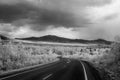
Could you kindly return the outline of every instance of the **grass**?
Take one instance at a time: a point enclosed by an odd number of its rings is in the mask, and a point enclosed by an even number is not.
[[[0,46],[0,71],[1,73],[6,71],[15,70],[13,69],[18,69],[26,67],[35,65],[40,64],[48,63],[54,61],[58,60],[58,58],[56,56],[58,55],[50,53],[50,50],[46,47],[47,48],[43,47],[26,45],[19,43],[21,44],[8,43],[3,45],[1,43]]]
[[[105,79],[106,80],[120,80],[120,43],[115,43],[111,45],[111,51],[108,53],[109,54],[103,57],[104,62],[101,63],[103,64],[98,64],[102,67],[100,68],[103,69],[105,73],[103,76]]]
[[[120,80],[120,44],[118,43],[113,43],[111,46],[110,50],[106,51],[104,51],[106,52],[101,55],[103,56],[99,56],[99,55],[95,58],[91,60],[88,61],[96,67],[96,69],[98,69],[101,74],[102,78],[105,80]]]

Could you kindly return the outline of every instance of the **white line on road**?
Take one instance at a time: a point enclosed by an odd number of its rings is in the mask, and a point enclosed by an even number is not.
[[[80,62],[82,65],[84,71],[85,79],[85,80],[89,80],[88,79],[86,71],[84,64],[80,61]]]
[[[43,80],[44,80],[48,79],[51,75],[52,77],[52,74],[50,74],[43,78]]]

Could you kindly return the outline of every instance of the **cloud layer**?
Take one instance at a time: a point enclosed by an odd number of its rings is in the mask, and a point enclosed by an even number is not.
[[[1,15],[0,16],[0,20],[3,22],[11,23],[15,23],[16,25],[20,23],[23,25],[26,24],[35,24],[36,28],[42,28],[41,26],[45,27],[46,26],[52,25],[59,26],[71,27],[75,26],[76,27],[81,26],[81,27],[85,25],[85,24],[89,22],[84,18],[82,17],[83,13],[82,10],[78,10],[81,12],[81,15],[76,15],[77,12],[72,11],[74,8],[75,10],[78,8],[74,7],[75,3],[72,5],[71,1],[72,2],[75,2],[71,0],[70,2],[66,0],[64,1],[59,1],[57,0],[58,1],[52,0],[50,1],[46,0],[42,2],[40,1],[38,2],[34,0],[25,0],[20,1],[10,0],[11,3],[9,5],[8,2],[10,1],[6,0],[1,0],[1,3],[4,3],[0,5],[0,11]],[[63,2],[64,2],[67,4],[63,4]],[[67,2],[69,2],[69,6],[67,3]],[[41,25],[39,27],[37,25]],[[22,2],[25,1],[25,3]],[[71,3],[71,8],[70,6]],[[26,23],[23,22],[25,21]],[[26,2],[28,1],[28,3]],[[78,21],[79,19],[79,23]]]
[[[112,0],[110,4],[107,4],[103,6],[97,7],[87,7],[86,12],[88,13],[87,17],[93,24],[91,26],[99,29],[103,29],[103,31],[107,34],[103,34],[105,38],[106,37],[109,37],[110,40],[114,40],[115,35],[116,36],[119,36],[120,34],[119,29],[120,31],[120,22],[119,24],[120,18],[120,10],[119,12],[120,6],[120,1],[118,0]]]
[[[109,40],[115,40],[114,36],[119,36],[120,34],[119,29],[120,29],[119,25],[120,17],[120,10],[119,12],[120,6],[120,1],[118,0],[0,0],[0,32],[6,34],[10,35],[12,37],[22,37],[37,36],[48,35],[48,34],[61,36],[62,37],[73,38],[92,39],[103,38]]]

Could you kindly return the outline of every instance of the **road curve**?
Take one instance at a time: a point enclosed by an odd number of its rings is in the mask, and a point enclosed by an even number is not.
[[[35,68],[25,71],[14,74],[9,75],[4,77],[4,76],[0,78],[0,80],[103,80],[100,77],[99,72],[87,62],[81,61],[70,59],[62,59],[62,60],[56,63],[45,66],[41,68],[41,66],[36,68]]]

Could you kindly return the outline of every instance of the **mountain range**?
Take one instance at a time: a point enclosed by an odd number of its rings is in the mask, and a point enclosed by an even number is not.
[[[84,44],[88,43],[101,44],[110,44],[113,42],[102,39],[92,40],[76,39],[71,39],[60,37],[53,35],[45,35],[47,36],[38,37],[34,37],[20,38],[15,38],[21,40],[35,41],[41,41],[50,42],[54,42],[67,43],[84,43]]]

